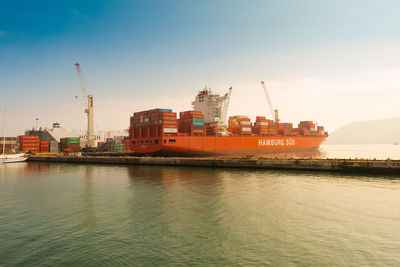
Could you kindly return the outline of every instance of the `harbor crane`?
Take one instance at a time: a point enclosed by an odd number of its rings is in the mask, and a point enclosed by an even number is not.
[[[83,100],[85,105],[85,109],[84,111],[87,115],[87,143],[86,147],[90,149],[94,149],[96,147],[95,144],[94,125],[93,100],[93,96],[92,94],[88,94],[86,88],[82,72],[80,68],[80,64],[76,63],[75,65],[77,70],[80,82],[82,97],[83,95]]]
[[[277,109],[274,110],[269,96],[268,92],[266,88],[265,83],[264,81],[261,81],[262,86],[268,103],[271,114],[272,117],[275,123],[279,123],[279,113]]]
[[[228,93],[227,94],[226,109],[228,109],[229,108],[229,104],[232,90],[232,85],[229,89]]]

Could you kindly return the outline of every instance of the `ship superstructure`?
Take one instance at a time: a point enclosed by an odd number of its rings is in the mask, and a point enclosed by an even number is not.
[[[226,135],[227,121],[227,113],[229,105],[230,96],[231,96],[232,87],[230,87],[228,93],[222,96],[219,95],[212,92],[211,89],[206,87],[204,90],[198,92],[198,94],[192,104],[194,110],[199,111],[203,114],[204,118],[204,123],[209,124],[215,124],[218,134],[222,135]]]

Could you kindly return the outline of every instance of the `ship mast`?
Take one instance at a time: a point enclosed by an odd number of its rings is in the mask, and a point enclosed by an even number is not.
[[[4,125],[4,130],[3,145],[3,156],[5,155],[5,151],[6,137],[6,129],[7,113],[7,109],[5,109]]]

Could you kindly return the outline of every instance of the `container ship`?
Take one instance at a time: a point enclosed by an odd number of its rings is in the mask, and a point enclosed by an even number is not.
[[[271,153],[316,151],[328,135],[323,126],[318,126],[312,121],[301,121],[295,129],[292,123],[282,123],[279,119],[278,111],[274,109],[273,119],[268,119],[263,116],[257,116],[255,122],[251,122],[250,118],[246,116],[231,116],[226,120],[230,97],[232,88],[223,96],[214,93],[207,87],[199,92],[192,103],[193,110],[180,112],[177,119],[177,113],[169,109],[155,109],[137,112],[130,118],[129,137],[125,140],[127,151],[142,155],[163,156],[205,156],[270,154]],[[272,111],[272,106],[265,88],[265,92]]]

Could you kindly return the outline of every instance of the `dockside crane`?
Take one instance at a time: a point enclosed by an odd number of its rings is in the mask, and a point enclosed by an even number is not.
[[[227,110],[229,108],[229,104],[232,90],[232,85],[229,89],[228,93],[227,93],[226,108]],[[227,114],[227,111],[226,112]]]
[[[87,143],[86,147],[90,149],[91,148],[95,149],[94,123],[93,96],[92,94],[88,94],[86,88],[82,72],[80,68],[80,64],[76,63],[75,65],[77,70],[80,82],[81,90],[82,95],[85,106],[85,110],[84,111],[87,115]]]
[[[271,114],[272,117],[275,123],[279,123],[279,113],[277,109],[274,110],[268,93],[266,88],[265,83],[264,81],[261,81],[262,86],[268,103]]]

